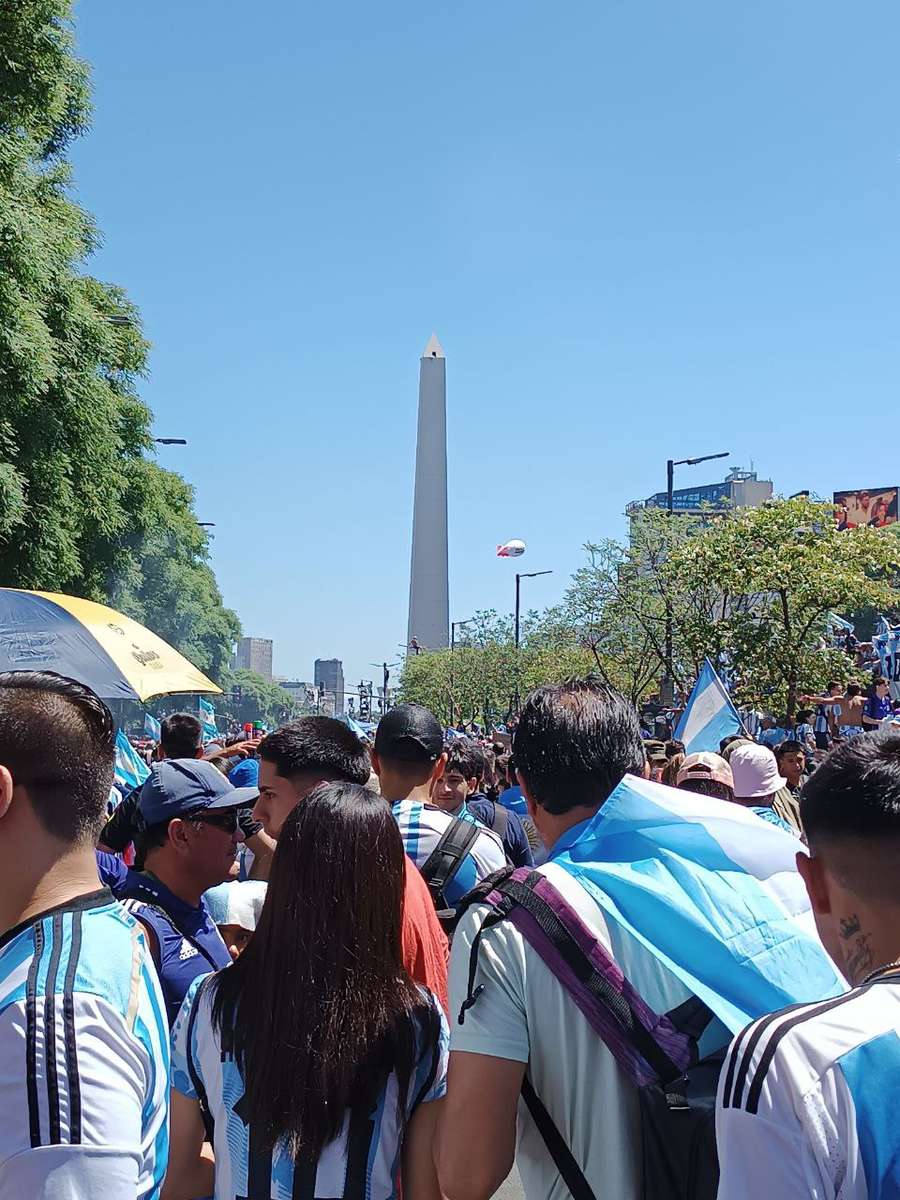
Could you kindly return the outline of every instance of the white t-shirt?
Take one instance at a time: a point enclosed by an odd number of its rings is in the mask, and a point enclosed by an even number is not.
[[[734,1040],[721,1074],[716,1122],[721,1171],[720,1200],[773,1200],[894,1200],[900,1193],[900,982],[896,977],[877,981],[832,1000],[789,1008],[754,1022]]]
[[[478,904],[465,913],[454,935],[450,969],[451,1051],[466,1051],[528,1063],[527,1076],[560,1131],[599,1200],[639,1200],[641,1193],[641,1140],[636,1090],[556,977],[509,920],[487,930],[481,940],[475,984],[485,987],[460,1026],[457,1017],[466,998],[472,941],[489,909]],[[554,863],[539,868],[595,934],[648,1005],[658,1013],[670,1011],[690,997],[690,992],[623,928],[607,918],[572,876]],[[522,1101],[519,1105],[517,1161],[527,1200],[569,1200],[569,1192],[558,1173]]]

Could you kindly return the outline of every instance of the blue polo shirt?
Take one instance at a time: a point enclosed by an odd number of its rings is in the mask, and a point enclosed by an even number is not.
[[[231,964],[230,954],[202,899],[199,906],[193,907],[175,895],[152,874],[129,869],[114,856],[98,853],[98,866],[101,878],[130,912],[153,930],[159,942],[159,961],[157,966],[165,1001],[169,1026],[173,1025],[185,996],[195,978]]]

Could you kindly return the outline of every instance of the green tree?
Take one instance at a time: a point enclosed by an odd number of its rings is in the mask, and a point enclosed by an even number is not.
[[[674,549],[665,567],[669,588],[684,599],[682,610],[686,615],[679,635],[697,663],[704,654],[726,656],[736,671],[736,696],[740,700],[777,706],[792,717],[801,691],[819,689],[830,674],[846,679],[852,667],[848,658],[827,644],[827,615],[875,606],[887,610],[896,604],[897,594],[893,587],[900,560],[900,542],[885,531],[866,528],[838,532],[833,519],[833,506],[800,498],[729,512],[713,521],[695,537]],[[691,603],[700,594],[704,602]]]
[[[294,698],[277,684],[252,671],[242,668],[226,671],[219,682],[226,694],[215,698],[216,711],[243,724],[261,721],[271,726],[277,726],[290,720],[298,714]],[[240,687],[241,701],[234,701],[232,697],[235,687]]]
[[[234,642],[242,631],[236,614],[223,606],[221,595],[208,560],[208,540],[205,530],[198,525],[193,508],[193,489],[180,477],[142,459],[130,474],[128,499],[129,533],[121,539],[107,589],[112,606],[145,623],[219,683],[229,666]]]
[[[206,557],[206,540],[193,514],[191,488],[144,457],[152,447],[149,410],[138,397],[137,385],[146,368],[148,345],[141,333],[138,313],[122,290],[86,275],[84,267],[99,238],[92,220],[70,197],[70,171],[63,157],[71,140],[86,130],[89,113],[87,69],[73,53],[70,0],[21,0],[0,6],[0,581],[3,585],[66,592],[115,604],[142,620],[213,676],[222,672],[239,629],[236,616],[224,608]]]

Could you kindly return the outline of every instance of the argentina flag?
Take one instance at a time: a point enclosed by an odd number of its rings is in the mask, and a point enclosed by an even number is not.
[[[148,712],[144,713],[144,731],[146,735],[156,741],[159,741],[161,734],[161,724],[158,719]]]
[[[718,752],[720,741],[728,736],[745,732],[739,715],[725,687],[707,658],[675,731],[675,738],[684,742],[687,755],[702,751]]]
[[[572,875],[607,914],[615,951],[617,923],[633,936],[710,1008],[733,1034],[761,1015],[794,1003],[820,1000],[840,993],[846,988],[817,938],[805,888],[795,866],[795,854],[804,848],[798,840],[740,805],[627,776],[594,817],[568,831],[553,847],[549,860]]]
[[[114,778],[115,787],[125,796],[145,781],[149,774],[149,769],[143,760],[137,753],[122,730],[118,730],[116,736]]]

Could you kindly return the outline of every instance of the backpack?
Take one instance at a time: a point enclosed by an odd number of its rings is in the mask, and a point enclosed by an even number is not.
[[[446,899],[445,890],[455,877],[463,862],[479,835],[479,826],[473,821],[454,816],[444,831],[435,847],[421,867],[420,871],[428,886],[440,922],[446,933],[451,934],[456,922],[456,912]]]
[[[716,1200],[719,1174],[715,1140],[715,1105],[719,1075],[728,1044],[701,1060],[697,1043],[715,1014],[695,996],[669,1013],[657,1016],[642,1000],[594,934],[546,877],[528,867],[494,873],[467,896],[458,915],[474,903],[487,903],[490,909],[473,940],[470,953],[467,994],[457,1018],[461,1024],[485,987],[476,983],[480,943],[486,930],[508,918],[559,980],[638,1091],[642,1138],[643,1200]],[[595,1193],[526,1074],[522,1087],[522,1098],[573,1200],[596,1200]]]

